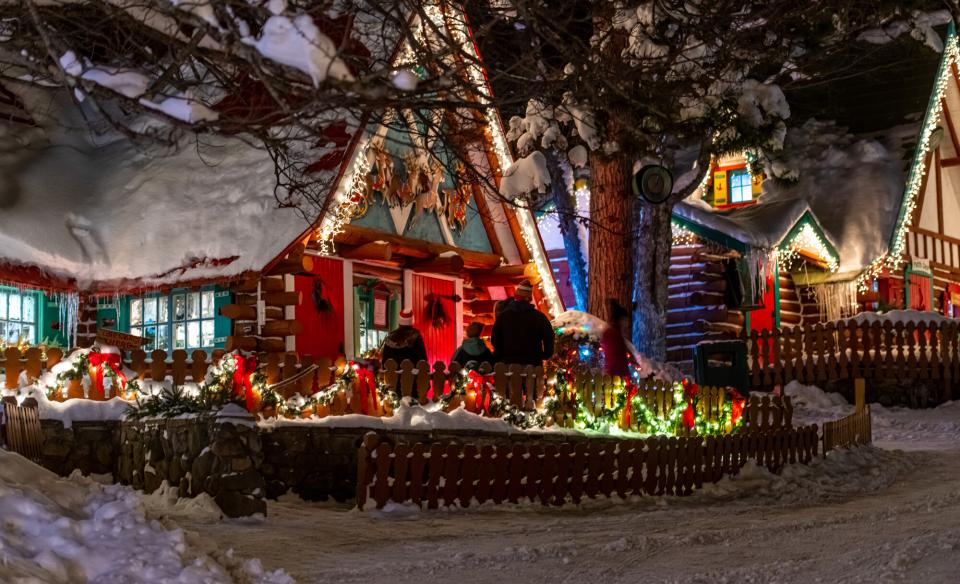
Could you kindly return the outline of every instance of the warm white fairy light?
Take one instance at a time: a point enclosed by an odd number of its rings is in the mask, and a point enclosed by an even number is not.
[[[352,162],[352,166],[345,175],[350,177],[350,181],[343,181],[335,193],[328,212],[316,232],[322,254],[329,255],[334,252],[333,240],[349,222],[365,190],[367,176],[371,169],[366,154],[370,139],[366,138],[358,146]],[[535,218],[530,210],[518,208],[516,214],[523,238],[540,278],[540,285],[549,306],[550,312],[555,316],[563,312],[563,305],[554,281],[549,263],[543,248]],[[507,168],[513,161],[501,120],[493,107],[485,108],[485,118],[490,131],[491,144],[501,170]],[[464,22],[460,19],[445,19],[438,3],[432,3],[424,10],[428,16],[439,28],[446,27],[467,55],[474,51],[474,45]],[[478,62],[473,62],[467,69],[469,78],[476,90],[481,103],[489,104],[491,100],[485,76]],[[414,58],[411,47],[406,42],[393,65],[412,62]],[[429,33],[428,27],[420,26],[420,33],[424,35]]]
[[[550,311],[555,317],[563,311],[563,305],[554,281],[549,263],[543,248],[535,218],[530,210],[517,207],[516,212],[522,236],[540,276],[540,285],[549,306]],[[505,169],[514,163],[499,115],[494,108],[488,107],[483,110],[489,128],[492,146],[501,169]],[[463,20],[454,18],[449,20],[446,24],[455,41],[461,45],[465,53],[474,53],[474,47],[472,39]],[[481,102],[489,104],[490,100],[486,78],[478,62],[472,62],[467,68],[470,79],[480,95]],[[435,12],[429,11],[432,19]]]
[[[926,159],[931,150],[930,146],[931,136],[939,124],[942,113],[942,103],[951,74],[952,67],[960,55],[955,28],[951,23],[935,87],[928,106],[921,132],[918,146],[915,152],[904,196],[904,201],[899,214],[891,243],[891,249],[886,255],[878,258],[866,268],[859,278],[857,284],[860,291],[867,291],[873,278],[877,276],[886,268],[894,270],[902,266],[907,234],[917,205],[919,192],[923,182]]]
[[[341,182],[334,194],[327,212],[323,218],[320,225],[316,231],[316,235],[319,245],[319,252],[323,255],[332,255],[334,251],[334,238],[343,231],[358,207],[361,198],[365,196],[366,181],[371,168],[366,152],[371,138],[365,137],[358,144],[349,168],[345,174],[349,179]]]
[[[776,259],[780,268],[787,270],[799,256],[802,250],[807,250],[815,252],[815,254],[826,262],[829,271],[836,272],[839,267],[838,259],[810,223],[804,223],[800,230],[788,241],[783,243],[778,251]]]
[[[690,230],[682,226],[675,222],[671,222],[672,238],[672,243],[674,246],[683,245],[689,245],[697,242],[697,236]]]

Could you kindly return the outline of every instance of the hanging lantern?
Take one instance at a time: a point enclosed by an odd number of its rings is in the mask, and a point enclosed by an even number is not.
[[[660,204],[666,201],[672,192],[673,182],[672,174],[668,170],[661,166],[655,165],[647,165],[634,174],[632,181],[632,191],[635,196],[639,196],[651,204]]]

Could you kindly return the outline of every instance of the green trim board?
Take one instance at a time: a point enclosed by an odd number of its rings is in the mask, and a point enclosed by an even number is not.
[[[750,246],[734,238],[719,231],[705,226],[674,214],[671,221],[678,226],[688,230],[699,236],[703,237],[723,246],[741,253],[746,253]]]
[[[779,278],[779,264],[774,264],[773,269],[774,303],[775,308],[774,315],[774,324],[777,329],[781,329],[781,300]]]
[[[951,45],[957,42],[957,32],[955,24],[951,21],[948,25],[944,46],[934,85],[927,103],[923,123],[918,137],[921,142],[916,148],[905,185],[898,214],[890,240],[890,250],[898,250],[898,239],[907,217],[909,207],[913,202],[909,192],[916,181],[920,180],[918,175],[926,172],[925,161],[929,148],[929,143],[925,149],[920,147],[933,130],[931,125],[935,123],[939,117],[936,111],[941,93],[940,81],[949,73],[949,63],[951,59],[950,49]]]
[[[782,250],[786,249],[802,230],[805,226],[809,225],[817,234],[821,242],[830,254],[832,259],[839,265],[839,254],[836,248],[827,237],[819,223],[808,209],[802,215],[786,235],[777,246],[778,250]]]

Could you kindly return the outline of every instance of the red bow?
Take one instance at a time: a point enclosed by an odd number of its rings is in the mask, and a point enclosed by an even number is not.
[[[731,388],[729,391],[732,402],[731,407],[731,424],[734,429],[742,416],[743,410],[746,400],[737,390]]]
[[[490,403],[492,396],[491,387],[493,379],[491,375],[483,375],[474,370],[470,370],[468,373],[467,389],[475,391],[476,395],[475,406],[475,413],[485,412],[489,411]]]
[[[244,396],[247,410],[252,412],[254,408],[254,398],[251,380],[251,375],[257,370],[257,359],[255,355],[245,357],[239,354],[234,354],[235,368],[233,378],[233,388],[235,396]]]
[[[121,360],[121,356],[116,353],[91,352],[88,356],[88,360],[90,365],[96,368],[95,377],[95,386],[104,398],[106,398],[104,384],[104,365],[107,365],[114,373],[120,384],[120,392],[115,392],[118,394],[126,390],[127,381],[126,377],[122,372],[120,368]]]
[[[357,377],[355,384],[355,391],[359,391],[361,396],[361,413],[365,415],[371,415],[370,408],[371,398],[372,400],[374,413],[379,410],[379,400],[376,387],[376,382],[372,371],[364,367],[355,366],[352,362],[349,366],[354,367]]]
[[[625,418],[624,420],[627,428],[629,428],[631,424],[632,412],[632,406],[631,408],[632,401],[639,391],[637,387],[632,382],[628,380],[626,384],[627,396],[625,411]]]

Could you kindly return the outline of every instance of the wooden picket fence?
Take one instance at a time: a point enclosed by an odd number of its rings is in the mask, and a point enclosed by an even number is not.
[[[798,326],[782,330],[753,331],[747,338],[748,365],[752,389],[768,390],[794,380],[809,384],[848,379],[863,378],[867,380],[894,379],[903,381],[932,380],[939,381],[944,389],[944,399],[948,399],[960,382],[960,323],[875,322],[871,323],[848,320],[806,326]]]
[[[852,414],[838,420],[827,422],[823,424],[823,449],[824,453],[836,448],[872,444],[872,419],[869,405],[865,405]]]
[[[3,403],[3,432],[7,448],[35,462],[39,462],[41,457],[42,434],[37,404],[35,400],[30,399],[26,400],[23,406],[18,405],[15,398],[4,398]]]
[[[583,498],[664,495],[688,495],[705,484],[736,473],[749,459],[774,471],[786,463],[810,462],[818,453],[817,426],[802,427],[716,437],[653,437],[643,440],[597,441],[539,445],[515,444],[511,447],[467,444],[380,444],[375,436],[368,436],[359,451],[357,507],[364,510],[369,501],[381,509],[390,501],[433,508],[455,505],[467,507],[473,504],[539,502],[546,505],[578,504]]]
[[[188,381],[202,382],[209,367],[221,359],[225,352],[218,349],[209,354],[199,349],[189,354],[183,350],[175,350],[168,355],[166,351],[156,350],[150,353],[140,350],[130,352],[122,365],[135,372],[135,379],[169,380],[178,385]],[[63,359],[64,353],[59,349],[44,350],[34,347],[22,352],[15,346],[0,354],[0,368],[3,372],[4,386],[9,389],[17,388],[20,374],[25,371],[28,382],[32,382]],[[330,359],[315,359],[309,355],[299,356],[294,353],[268,354],[264,363],[264,369],[268,384],[278,383],[296,376],[303,370],[316,363],[321,387],[332,382],[333,364]],[[312,377],[300,386],[295,387],[296,391],[308,391],[314,382]]]

